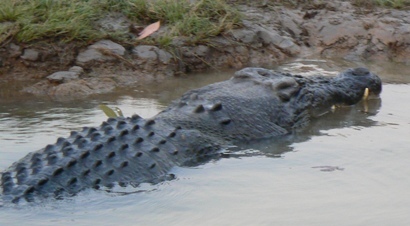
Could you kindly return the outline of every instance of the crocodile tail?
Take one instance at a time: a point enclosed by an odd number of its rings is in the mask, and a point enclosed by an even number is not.
[[[129,184],[137,185],[144,182],[152,182],[167,175],[169,170],[173,166],[181,164],[187,160],[193,153],[189,153],[190,146],[185,144],[193,142],[185,141],[188,132],[153,119],[144,119],[135,115],[127,118],[110,118],[98,127],[85,127],[79,132],[72,132],[68,138],[58,138],[56,143],[48,145],[42,149],[31,153],[15,163],[1,174],[1,182],[0,191],[2,195],[2,199],[17,202],[22,198],[30,201],[35,197],[58,197],[64,194],[73,195],[87,188],[111,187],[116,184],[122,185]]]

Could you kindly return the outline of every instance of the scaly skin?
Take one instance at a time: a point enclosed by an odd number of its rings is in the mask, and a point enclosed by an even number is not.
[[[247,68],[237,72],[232,79],[222,82],[209,85],[199,89],[189,91],[163,111],[151,119],[143,119],[137,115],[127,118],[111,118],[96,128],[85,128],[80,132],[72,132],[68,138],[59,138],[55,144],[51,144],[40,150],[30,153],[1,173],[1,182],[0,191],[4,202],[17,202],[22,199],[31,201],[38,197],[58,197],[65,194],[75,194],[87,188],[110,187],[117,183],[121,185],[137,185],[144,182],[156,182],[166,179],[169,171],[174,166],[182,166],[194,163],[201,158],[217,153],[224,146],[238,142],[285,135],[307,124],[311,118],[321,114],[336,104],[352,105],[360,101],[366,88],[378,95],[381,91],[381,80],[364,68],[350,69],[335,77],[325,77],[319,76],[306,78],[299,76],[274,72],[259,68]]]

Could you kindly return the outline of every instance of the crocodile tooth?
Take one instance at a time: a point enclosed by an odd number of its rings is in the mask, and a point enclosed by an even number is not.
[[[363,95],[362,99],[364,100],[368,100],[369,94],[369,88],[366,88]]]

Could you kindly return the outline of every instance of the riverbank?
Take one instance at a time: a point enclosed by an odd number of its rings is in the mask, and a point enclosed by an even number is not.
[[[61,42],[53,40],[39,40],[28,44],[9,39],[0,46],[0,78],[8,80],[31,80],[30,85],[23,88],[22,92],[59,98],[64,97],[79,98],[92,94],[110,92],[117,88],[161,80],[167,77],[201,71],[232,68],[237,69],[248,66],[273,66],[296,58],[315,57],[319,58],[336,57],[352,61],[390,61],[410,64],[410,14],[408,10],[374,7],[359,7],[352,1],[340,1],[333,0],[325,2],[318,1],[291,7],[274,5],[267,1],[259,1],[251,3],[244,1],[229,1],[230,6],[236,9],[242,16],[228,29],[224,29],[216,36],[209,36],[203,41],[197,40],[193,41],[192,36],[176,36],[164,43],[156,43],[152,40],[163,40],[169,30],[169,26],[163,26],[144,42],[133,43],[110,39],[95,40],[87,45],[79,41]],[[135,34],[132,28],[139,27],[123,14],[108,15],[101,24],[116,32],[125,31],[131,36]]]

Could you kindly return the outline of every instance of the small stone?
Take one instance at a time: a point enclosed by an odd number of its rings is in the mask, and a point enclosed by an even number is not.
[[[25,49],[23,55],[21,57],[22,59],[32,61],[37,61],[39,59],[39,55],[40,55],[38,51],[33,49]]]
[[[77,74],[78,75],[79,75],[83,74],[84,70],[82,67],[78,66],[74,66],[70,68],[69,67],[69,72],[73,72]]]
[[[22,53],[22,48],[19,46],[13,43],[12,42],[9,46],[10,57],[12,58],[19,57]]]
[[[90,46],[86,50],[82,52],[78,55],[76,60],[78,65],[84,66],[94,61],[100,62],[104,62],[117,59],[115,57],[105,54],[104,54],[100,51],[105,51],[115,55],[123,56],[125,53],[125,48],[122,46],[109,40],[101,40]]]
[[[163,64],[167,64],[170,63],[171,59],[172,59],[172,55],[169,53],[161,49],[159,49],[158,55],[159,61],[163,63]]]
[[[51,82],[62,83],[72,80],[79,79],[79,74],[75,72],[69,71],[58,71],[60,72],[56,72],[48,76],[47,75],[47,79]]]
[[[139,58],[145,59],[148,60],[155,60],[158,58],[158,54],[157,53],[159,49],[155,46],[143,45],[142,45],[135,47],[132,51],[133,55],[135,55]]]
[[[231,33],[234,38],[238,41],[245,43],[254,43],[256,40],[256,35],[254,31],[247,30],[243,29],[239,30],[232,30]]]

